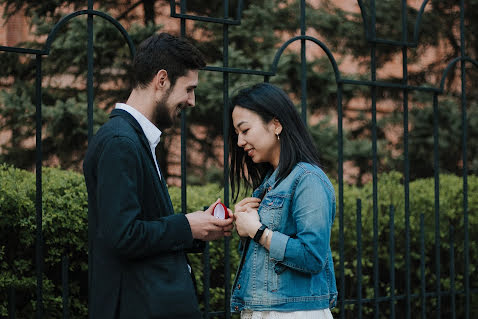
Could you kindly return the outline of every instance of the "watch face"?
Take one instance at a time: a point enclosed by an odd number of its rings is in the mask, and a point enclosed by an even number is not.
[[[229,218],[229,215],[227,209],[225,205],[221,203],[219,203],[214,207],[212,215],[217,218],[221,219],[225,219]]]

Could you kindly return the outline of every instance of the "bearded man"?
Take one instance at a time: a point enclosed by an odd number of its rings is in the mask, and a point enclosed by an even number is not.
[[[195,105],[194,91],[198,84],[198,70],[205,66],[203,55],[194,46],[184,39],[164,33],[152,36],[141,43],[133,60],[132,73],[133,89],[126,103],[117,103],[107,123],[103,125],[89,143],[83,166],[88,195],[89,209],[89,318],[201,318],[191,273],[185,252],[195,246],[198,240],[215,240],[231,234],[232,219],[223,220],[213,217],[210,211],[199,211],[187,214],[174,214],[173,208],[163,175],[156,160],[155,149],[160,140],[161,132],[174,124],[182,110]]]

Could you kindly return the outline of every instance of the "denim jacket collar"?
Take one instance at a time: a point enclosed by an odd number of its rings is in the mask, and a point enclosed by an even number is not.
[[[270,170],[266,175],[263,181],[260,186],[255,189],[253,193],[253,197],[261,198],[269,191],[273,188],[274,188],[279,168],[274,169],[276,170]]]

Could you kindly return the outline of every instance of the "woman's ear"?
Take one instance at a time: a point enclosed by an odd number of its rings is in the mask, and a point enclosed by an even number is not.
[[[273,119],[274,129],[274,134],[279,135],[282,131],[282,125],[278,119],[276,118]]]

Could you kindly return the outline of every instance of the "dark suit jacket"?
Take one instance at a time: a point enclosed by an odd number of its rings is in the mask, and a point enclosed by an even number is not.
[[[139,124],[129,113],[122,110],[113,110],[107,123],[103,125],[90,142],[84,162],[84,173],[88,192],[89,210],[89,308],[90,318],[98,319],[119,318],[201,318],[193,284],[187,265],[185,250],[193,246],[193,239],[189,224],[184,214],[174,214],[172,204],[165,183],[158,176],[148,141]]]

